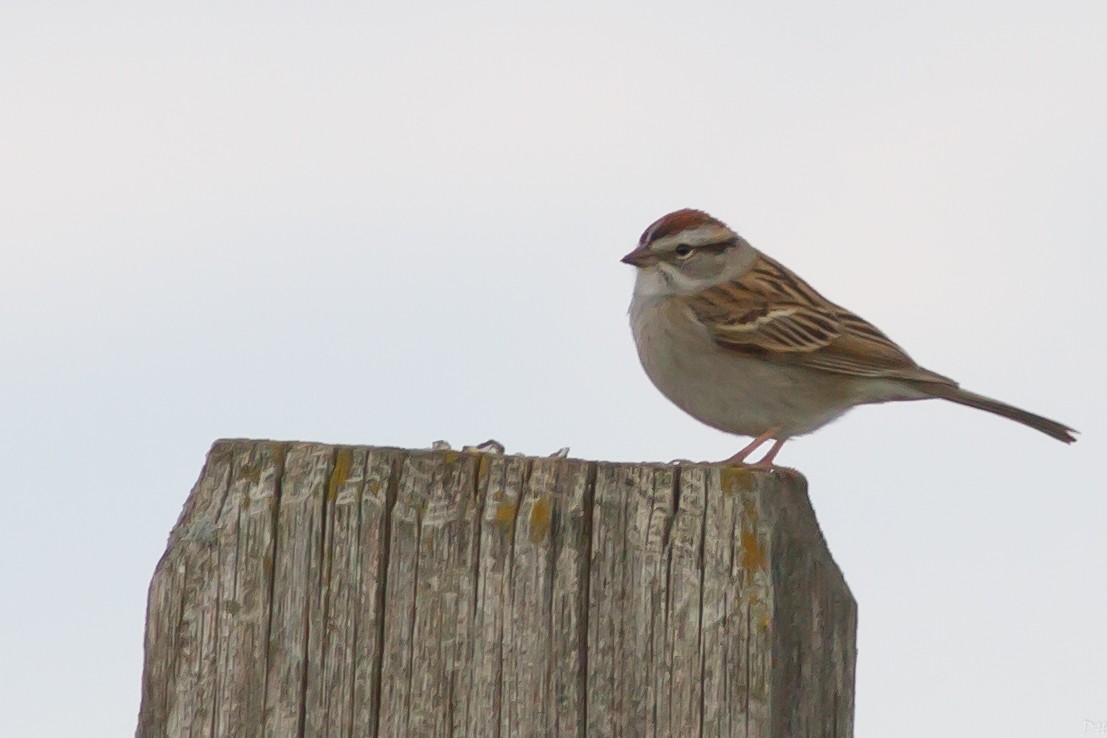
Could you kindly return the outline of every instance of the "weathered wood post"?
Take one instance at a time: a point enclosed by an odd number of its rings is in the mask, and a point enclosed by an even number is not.
[[[845,738],[852,735],[856,605],[823,540],[799,475],[697,465],[623,464],[447,451],[424,451],[241,440],[216,442],[155,571],[149,595],[139,738],[190,736],[473,736],[708,736]]]

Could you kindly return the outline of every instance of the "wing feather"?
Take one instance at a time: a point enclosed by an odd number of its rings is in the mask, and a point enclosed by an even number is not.
[[[921,368],[908,354],[874,326],[851,312],[831,303],[779,263],[761,255],[754,266],[740,278],[714,287],[685,299],[692,313],[708,330],[717,344],[731,350],[752,354],[768,360],[800,365],[833,373],[862,377],[893,378],[954,384],[951,380]]]

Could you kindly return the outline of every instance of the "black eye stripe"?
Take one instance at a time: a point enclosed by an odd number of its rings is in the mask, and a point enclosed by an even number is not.
[[[678,255],[683,256],[689,254],[694,250],[707,252],[715,254],[720,254],[732,247],[738,245],[738,238],[732,238],[725,241],[694,246],[687,244],[679,244],[674,248],[674,252]]]

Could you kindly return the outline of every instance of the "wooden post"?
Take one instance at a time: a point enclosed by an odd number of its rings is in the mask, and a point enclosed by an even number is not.
[[[824,542],[799,475],[699,465],[624,464],[453,451],[423,451],[238,440],[216,442],[155,571],[149,595],[139,738],[283,736],[370,737],[648,736],[845,737],[852,736],[856,605]]]

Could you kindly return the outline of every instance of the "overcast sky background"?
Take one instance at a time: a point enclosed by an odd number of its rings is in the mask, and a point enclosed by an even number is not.
[[[1105,2],[929,2],[561,4],[556,10],[515,3],[87,3],[5,1],[0,7],[0,722],[5,736],[130,736],[138,709],[146,585],[212,440],[238,436],[422,447],[441,437],[459,445],[497,438],[514,451],[543,455],[568,444],[576,457],[617,460],[727,457],[746,442],[703,427],[666,402],[640,371],[625,320],[633,270],[619,262],[651,220],[681,206],[707,209],[835,299],[879,325],[923,364],[974,389],[1071,424],[1084,434],[1072,448],[1000,418],[939,402],[866,408],[784,449],[779,461],[805,472],[828,543],[860,604],[856,736],[984,736],[1064,738],[1107,718],[1107,529],[1104,248],[1107,240],[1107,7]]]

